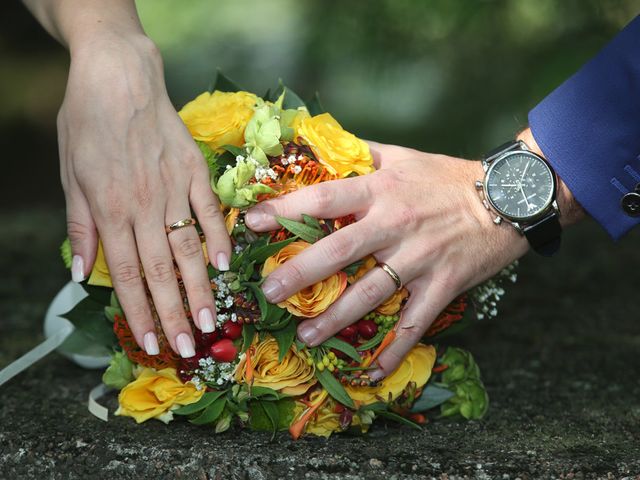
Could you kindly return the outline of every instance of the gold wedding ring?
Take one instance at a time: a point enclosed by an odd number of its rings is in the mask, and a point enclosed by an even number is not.
[[[194,218],[188,218],[176,222],[166,226],[165,229],[167,234],[179,229],[190,226],[195,226],[197,222]]]
[[[394,282],[396,286],[396,289],[399,290],[403,287],[403,285],[402,281],[399,276],[390,266],[385,263],[378,262],[378,266],[383,270],[391,277]]]

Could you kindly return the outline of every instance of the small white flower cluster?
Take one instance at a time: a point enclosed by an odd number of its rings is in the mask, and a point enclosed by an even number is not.
[[[216,327],[221,327],[228,319],[235,323],[237,320],[237,316],[234,312],[230,314],[222,312],[222,310],[231,308],[234,304],[234,297],[225,279],[225,274],[220,274],[212,280],[216,284],[215,298],[216,308],[218,312],[216,320]]]
[[[220,386],[232,381],[237,364],[237,362],[225,363],[221,362],[217,362],[210,357],[206,357],[199,360],[199,368],[194,371],[194,375],[191,381],[199,391],[204,388],[204,383],[207,382]]]
[[[493,318],[498,314],[497,305],[506,291],[502,287],[503,282],[508,280],[515,284],[517,277],[516,270],[517,261],[505,268],[494,277],[479,285],[470,291],[470,296],[477,309],[477,317],[479,321],[486,317]]]
[[[285,157],[281,158],[281,164],[284,166],[290,165],[294,165],[293,168],[293,173],[297,175],[298,174],[302,171],[302,167],[301,166],[296,164],[296,163],[304,158],[303,154],[299,154],[296,158],[296,156],[292,154],[285,158]]]

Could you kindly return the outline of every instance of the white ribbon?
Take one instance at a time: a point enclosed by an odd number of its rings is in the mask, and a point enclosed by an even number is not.
[[[96,401],[107,393],[112,390],[104,384],[100,384],[92,389],[89,394],[88,403],[88,409],[90,413],[97,417],[97,418],[106,422],[108,421],[108,408],[100,404]]]
[[[69,324],[64,324],[59,330],[37,346],[16,360],[0,371],[0,386],[38,361],[53,351],[61,345],[71,333],[74,329],[73,325]]]

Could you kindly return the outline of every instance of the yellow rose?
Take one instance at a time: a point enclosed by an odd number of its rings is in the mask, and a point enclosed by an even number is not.
[[[360,175],[368,174],[374,171],[372,157],[367,144],[352,134],[344,130],[338,122],[327,112],[313,117],[302,118],[295,129],[297,136],[302,138],[311,148],[321,164],[325,166],[331,174],[338,175],[343,178],[354,172]]]
[[[88,282],[89,285],[109,287],[109,288],[113,288],[109,270],[106,261],[101,241],[99,241],[96,257]]]
[[[119,406],[116,415],[133,417],[137,423],[141,423],[151,418],[156,418],[166,423],[173,419],[172,410],[181,406],[197,402],[204,393],[204,389],[198,391],[192,383],[183,383],[178,377],[175,368],[167,368],[157,371],[150,368],[144,368],[136,380],[130,383],[122,389],[119,395]]]
[[[267,387],[287,395],[303,395],[312,386],[316,383],[315,375],[315,366],[307,363],[308,354],[304,351],[298,352],[294,344],[285,355],[282,362],[278,362],[279,348],[276,340],[271,336],[267,336],[264,341],[259,342],[255,341],[252,346],[253,352],[245,354],[237,365],[234,377],[236,382],[246,384],[246,371],[247,355],[251,355],[251,363],[253,371],[252,386]]]
[[[257,98],[254,94],[242,91],[235,93],[215,91],[212,93],[206,92],[200,95],[183,107],[179,114],[194,139],[204,142],[215,151],[220,152],[223,145],[243,146],[244,142],[244,132],[247,124],[254,114],[254,108]]]
[[[345,272],[339,272],[319,282],[305,288],[282,302],[278,303],[281,308],[285,308],[292,314],[299,317],[304,317],[308,318],[317,316],[326,310],[343,292],[346,287],[347,280]],[[303,241],[295,241],[284,247],[277,253],[266,260],[262,269],[262,276],[266,277],[278,267],[311,245]]]
[[[381,401],[387,402],[390,396],[393,401],[400,395],[410,382],[415,382],[417,388],[422,388],[429,380],[436,357],[436,352],[434,347],[430,345],[418,344],[410,351],[400,365],[392,374],[387,377],[376,387],[353,387],[347,384],[345,388],[352,399],[365,405]]]
[[[395,315],[400,309],[404,300],[409,296],[409,292],[405,287],[400,290],[397,290],[393,295],[386,300],[375,309],[376,312],[382,315]],[[367,256],[364,260],[362,265],[358,269],[355,274],[349,277],[348,280],[351,285],[362,277],[370,270],[377,266],[377,262],[373,256]]]

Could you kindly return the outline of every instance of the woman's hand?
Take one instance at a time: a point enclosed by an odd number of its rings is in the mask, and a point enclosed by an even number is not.
[[[192,207],[205,235],[211,260],[221,270],[229,269],[230,245],[217,199],[210,188],[208,168],[199,150],[170,102],[164,84],[161,58],[152,42],[141,34],[128,36],[101,34],[73,54],[66,93],[58,118],[61,176],[67,204],[68,232],[74,256],[72,270],[74,280],[80,281],[91,271],[99,237],[103,244],[114,287],[136,340],[150,355],[159,353],[153,317],[143,284],[146,280],[165,333],[173,349],[184,357],[194,356],[194,343],[175,275],[172,257],[176,260],[182,277],[195,323],[203,332],[214,330],[215,307],[200,240],[195,228],[187,227],[165,234],[165,226],[190,217]]]
[[[263,291],[271,303],[281,302],[297,291],[326,277],[371,253],[377,261],[388,264],[398,275],[411,294],[398,324],[396,340],[378,357],[379,369],[372,374],[374,379],[386,376],[397,367],[405,355],[420,339],[437,316],[456,296],[495,274],[528,251],[528,242],[509,225],[495,225],[490,214],[483,206],[473,183],[485,175],[480,163],[439,155],[428,154],[403,147],[370,143],[378,171],[369,175],[318,184],[261,204],[250,210],[245,219],[248,226],[258,232],[278,228],[274,215],[297,219],[304,213],[320,218],[333,218],[353,213],[358,221],[322,239],[271,274],[264,283]],[[393,294],[396,286],[391,276],[381,268],[375,268],[354,284],[324,313],[299,325],[297,336],[309,346],[315,346],[365,315]]]

